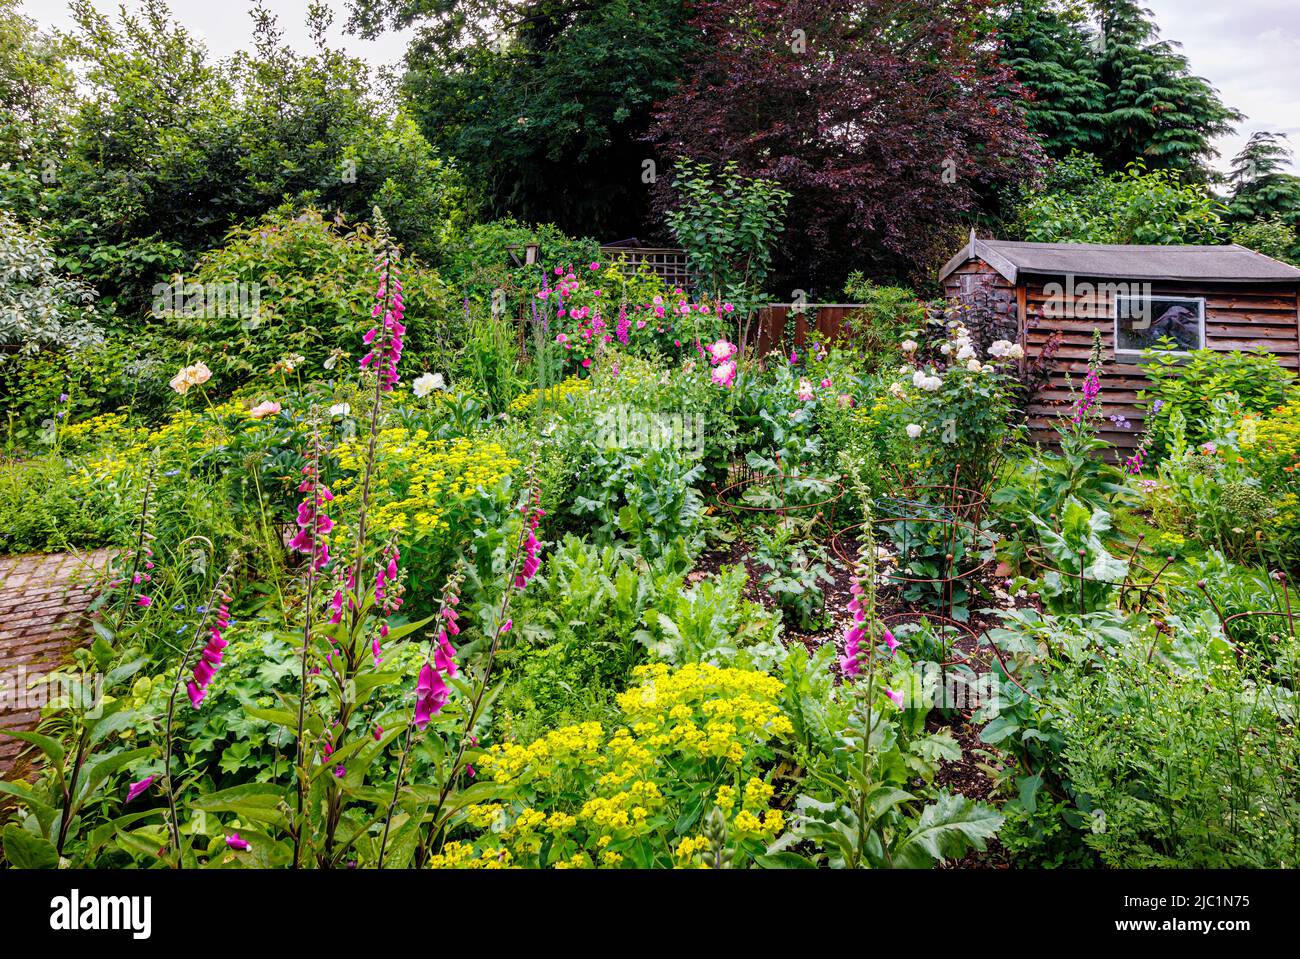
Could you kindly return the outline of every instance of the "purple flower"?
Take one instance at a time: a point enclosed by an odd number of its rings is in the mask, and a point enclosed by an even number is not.
[[[449,698],[449,693],[441,674],[427,662],[420,672],[417,686],[414,722],[418,730],[424,731],[432,716],[441,710]]]
[[[229,836],[225,838],[226,845],[231,849],[242,852],[251,849],[251,844],[247,841],[241,838],[236,831]]]
[[[151,776],[130,785],[127,794],[125,802],[130,803],[148,790],[157,777]]]
[[[193,680],[187,684],[187,691],[193,707],[197,709],[206,695],[206,691],[222,662],[224,649],[229,643],[222,636],[222,631],[228,627],[230,621],[229,616],[228,599],[224,597],[216,613],[214,624],[210,631],[209,641],[201,652],[193,671]]]

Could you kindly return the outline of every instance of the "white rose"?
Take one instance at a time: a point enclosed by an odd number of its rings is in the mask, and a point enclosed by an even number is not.
[[[973,373],[980,373],[983,368],[981,363],[976,359],[970,359],[966,366],[968,370]]]
[[[915,353],[919,347],[917,343],[913,340],[909,339],[904,341],[901,345],[903,352],[910,354]]]
[[[346,417],[350,414],[351,410],[350,404],[344,402],[332,405],[328,411],[330,416]]]
[[[1006,340],[997,340],[989,347],[989,352],[992,357],[1000,358],[1007,356],[1012,343]]]
[[[1006,355],[1008,358],[1018,360],[1024,358],[1025,354],[1024,348],[1018,344],[1014,344],[1009,349]]]
[[[889,388],[888,392],[897,399],[904,399],[906,395],[904,385],[895,381]]]
[[[922,371],[918,370],[913,375],[912,380],[913,386],[919,389],[923,388],[927,378],[926,374]]]
[[[942,378],[936,375],[931,375],[924,378],[920,386],[924,390],[930,392],[936,392],[942,387],[943,383]]]
[[[424,398],[434,391],[445,389],[445,383],[441,374],[433,373],[426,373],[416,379],[413,384],[413,393],[418,398]]]
[[[915,440],[921,436],[924,430],[922,426],[917,424],[911,424],[906,427],[906,433],[910,439]]]
[[[957,354],[957,360],[963,362],[970,360],[976,356],[975,350],[969,343],[965,343],[959,350]]]
[[[950,354],[952,350],[951,344],[945,343],[940,348],[940,352],[945,356]]]

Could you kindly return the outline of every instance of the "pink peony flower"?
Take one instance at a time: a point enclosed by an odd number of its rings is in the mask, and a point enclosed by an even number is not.
[[[737,367],[735,361],[728,360],[719,364],[712,372],[711,378],[713,383],[725,387],[731,387],[734,383],[737,372]]]
[[[710,361],[715,365],[719,364],[731,359],[738,351],[738,346],[724,339],[719,340],[707,347],[707,351]]]
[[[248,414],[251,419],[258,420],[280,413],[282,408],[280,403],[272,401],[265,401],[250,409]]]

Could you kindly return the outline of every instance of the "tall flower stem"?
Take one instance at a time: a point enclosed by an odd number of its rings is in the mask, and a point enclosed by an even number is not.
[[[157,466],[155,449],[155,455],[151,460],[147,476],[137,530],[136,543],[132,556],[132,565],[125,584],[134,592],[135,579],[140,570],[140,558],[143,553],[145,540],[149,537],[148,524]],[[124,603],[120,610],[116,629],[120,631],[131,603]]]
[[[355,584],[361,572],[368,518],[368,506],[373,479],[376,455],[378,426],[381,413],[385,381],[382,371],[376,369],[376,382],[369,420],[366,461],[360,497],[354,558],[351,570],[351,578]],[[392,332],[384,317],[390,302],[391,269],[386,255],[382,284],[385,291],[385,300],[380,316],[378,343],[374,350],[375,355],[383,357],[388,348]]]
[[[311,551],[308,557],[305,591],[305,609],[300,676],[300,691],[296,724],[295,772],[296,780],[296,812],[293,835],[294,842],[293,869],[299,869],[304,819],[306,771],[304,764],[305,753],[304,746],[305,711],[308,686],[308,662],[311,646],[314,611],[314,590],[317,568],[318,544],[318,524],[313,516],[311,527]],[[311,446],[311,475],[315,483],[319,484],[320,439],[318,411],[313,407],[312,413],[313,427]],[[317,494],[314,488],[311,495],[315,501]]]
[[[357,652],[355,640],[364,614],[359,594],[368,531],[369,503],[376,464],[378,427],[382,411],[382,396],[396,381],[396,359],[390,355],[398,344],[395,339],[401,334],[400,293],[395,286],[392,262],[394,254],[390,247],[381,251],[382,267],[380,286],[380,301],[374,313],[378,320],[368,359],[373,364],[376,380],[369,421],[365,468],[361,485],[355,544],[351,565],[347,572],[344,589],[348,596],[347,633],[351,640],[345,653],[347,673],[354,671]],[[328,865],[332,856],[336,833],[344,807],[339,789],[330,789],[322,863]],[[346,699],[348,686],[345,676],[335,674],[339,684],[339,711],[337,720],[341,737],[346,736],[353,705]],[[343,743],[341,739],[332,745],[337,750]]]
[[[392,819],[397,807],[409,757],[415,728],[415,705],[413,701],[412,711],[406,730],[393,790],[393,795],[388,808],[381,840],[377,866],[378,870],[384,868],[387,845]],[[449,576],[442,594],[442,601],[435,621],[440,627],[444,620],[444,614],[450,606],[450,599],[456,592],[460,576],[459,565]],[[437,642],[438,630],[434,629],[430,633],[426,658],[433,657],[434,647]]]
[[[226,595],[226,585],[238,562],[237,557],[232,557],[230,563],[215,583],[190,643],[178,664],[176,676],[169,696],[165,722],[164,784],[168,803],[168,824],[176,857],[174,865],[177,869],[182,868],[181,846],[176,801],[176,792],[172,775],[173,736],[176,698],[184,682],[184,678],[188,665],[204,634],[213,609]]]
[[[439,793],[420,853],[422,862],[433,850],[433,844],[440,829],[439,822],[442,808],[461,769],[468,743],[479,717],[482,701],[488,687],[502,635],[502,625],[505,621],[511,599],[515,591],[515,578],[519,569],[525,541],[531,530],[526,515],[516,540],[512,563],[499,609],[492,639],[487,655],[482,678],[479,682],[463,729],[460,735],[457,752],[440,788]],[[535,477],[538,446],[535,442],[530,463],[525,504],[531,503]]]

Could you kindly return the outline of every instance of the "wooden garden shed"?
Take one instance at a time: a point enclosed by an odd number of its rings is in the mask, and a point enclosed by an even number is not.
[[[1032,359],[1057,332],[1062,338],[1050,364],[1050,379],[1029,410],[1030,425],[1038,438],[1047,439],[1062,402],[1068,400],[1067,373],[1078,386],[1085,372],[1095,330],[1100,330],[1105,349],[1104,398],[1108,415],[1120,414],[1132,423],[1132,429],[1106,422],[1106,438],[1121,450],[1135,447],[1141,438],[1143,414],[1136,406],[1137,393],[1147,382],[1138,363],[1141,350],[1166,337],[1184,349],[1249,350],[1258,346],[1275,354],[1284,367],[1300,369],[1300,270],[1240,246],[1169,246],[1053,244],[977,239],[973,234],[968,244],[943,269],[939,277],[949,300],[984,304],[1006,318],[1005,337],[1018,339]]]

